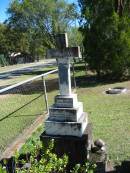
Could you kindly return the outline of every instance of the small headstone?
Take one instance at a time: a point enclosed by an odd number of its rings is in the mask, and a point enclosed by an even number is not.
[[[91,150],[92,151],[90,155],[90,160],[91,160],[96,163],[97,167],[96,169],[96,173],[105,173],[107,157],[106,146],[105,142],[101,139],[96,139],[98,140],[94,141],[94,145]]]
[[[105,142],[101,139],[97,139],[94,143],[94,145],[98,147],[99,148],[101,148],[105,146]]]
[[[108,94],[117,94],[126,93],[127,91],[128,90],[124,87],[113,87],[115,88],[110,88],[105,92]]]

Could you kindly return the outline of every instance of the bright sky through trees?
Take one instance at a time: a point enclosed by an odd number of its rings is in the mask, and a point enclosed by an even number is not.
[[[9,5],[9,3],[13,0],[0,0],[0,23],[5,22],[3,21],[8,18],[7,17],[6,11]],[[76,2],[76,0],[66,0],[69,2]]]
[[[6,11],[8,7],[10,2],[12,1],[10,0],[0,0],[0,22],[3,22],[7,17]]]

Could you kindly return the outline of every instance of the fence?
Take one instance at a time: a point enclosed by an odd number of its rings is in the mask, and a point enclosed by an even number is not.
[[[0,152],[2,152],[5,148],[6,144],[8,144],[13,141],[11,140],[14,138],[27,126],[31,124],[35,118],[39,115],[43,115],[43,113],[48,112],[48,100],[50,104],[51,104],[53,100],[51,98],[56,94],[58,87],[58,79],[57,72],[58,70],[56,69],[32,78],[28,80],[19,83],[5,88],[0,90]],[[47,96],[47,91],[49,91],[49,92]]]

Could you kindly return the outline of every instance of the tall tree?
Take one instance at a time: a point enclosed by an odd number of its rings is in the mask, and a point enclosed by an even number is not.
[[[85,51],[86,61],[88,62],[89,66],[91,69],[96,71],[99,77],[102,74],[112,74],[113,77],[120,77],[126,74],[126,72],[130,66],[130,28],[129,26],[130,20],[128,12],[128,5],[129,1],[121,1],[116,4],[115,5],[116,0],[98,0],[100,1],[92,0],[79,0],[80,8],[81,6],[82,20],[82,25],[81,30],[84,37],[83,42]],[[122,2],[123,4],[120,3]]]
[[[8,12],[10,16],[8,20],[6,21],[9,27],[16,30],[18,29],[19,30],[23,33],[27,33],[28,38],[30,45],[30,51],[33,55],[38,54],[40,49],[40,52],[44,52],[44,50],[42,51],[41,49],[45,49],[49,47],[53,47],[55,43],[54,41],[54,37],[57,32],[65,32],[73,21],[74,21],[77,16],[77,14],[76,9],[74,4],[69,4],[64,0],[24,0],[22,1],[18,0],[14,0],[10,5]]]
[[[6,29],[7,29],[6,25],[2,24],[0,24],[0,54],[6,54],[6,53],[8,49],[6,35]]]
[[[130,8],[130,1],[128,0],[115,0],[115,12],[119,14],[120,17],[124,15],[123,14],[124,10],[128,12],[129,12]]]
[[[75,46],[80,45],[78,46],[82,47],[82,43],[83,39],[81,32],[80,32],[78,27],[74,26],[72,28],[71,26],[68,30],[68,34],[69,42],[70,46]]]

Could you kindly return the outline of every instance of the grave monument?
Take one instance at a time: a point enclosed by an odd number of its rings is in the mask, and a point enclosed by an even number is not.
[[[75,57],[80,57],[81,55],[80,51],[80,47],[68,47],[68,43],[67,34],[65,33],[63,34],[58,34],[56,37],[57,48],[55,49],[51,49],[47,51],[47,55],[48,57],[52,57],[57,59],[59,75],[59,87],[60,93],[55,98],[54,104],[49,108],[49,115],[45,122],[45,130],[43,134],[41,136],[41,140],[45,142],[46,142],[51,139],[54,139],[55,143],[55,147],[54,149],[56,153],[60,156],[64,154],[65,153],[70,156],[69,157],[69,162],[72,166],[77,163],[83,163],[89,156],[89,150],[91,149],[92,139],[91,130],[91,126],[89,122],[88,123],[88,118],[87,113],[83,112],[83,103],[78,101],[77,96],[77,94],[72,93],[71,86],[70,64],[71,60]]]

